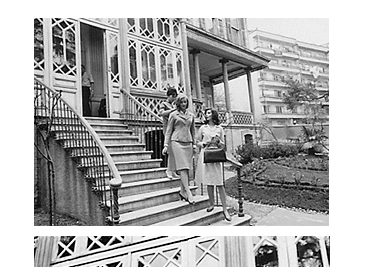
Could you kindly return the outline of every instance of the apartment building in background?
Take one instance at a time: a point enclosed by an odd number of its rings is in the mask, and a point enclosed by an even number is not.
[[[287,126],[298,125],[304,122],[304,119],[307,115],[302,107],[295,110],[289,110],[283,100],[285,94],[287,90],[286,84],[282,80],[287,77],[291,77],[304,83],[311,83],[315,86],[319,95],[327,93],[329,89],[329,48],[328,44],[320,45],[303,42],[294,38],[289,37],[256,29],[249,32],[249,45],[251,50],[271,59],[268,65],[268,67],[256,72],[252,73],[252,77],[254,94],[254,101],[256,106],[255,113],[255,120],[260,122],[268,120],[272,126]],[[321,105],[325,109],[327,120],[329,113],[329,101],[322,98]]]

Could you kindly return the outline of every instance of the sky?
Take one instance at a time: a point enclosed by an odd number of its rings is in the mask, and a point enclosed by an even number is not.
[[[247,18],[247,24],[248,30],[253,30],[257,28],[261,30],[294,38],[300,41],[321,45],[329,42],[329,18]]]

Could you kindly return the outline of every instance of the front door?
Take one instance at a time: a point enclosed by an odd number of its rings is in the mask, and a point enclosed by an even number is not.
[[[120,47],[119,40],[118,32],[115,32],[110,30],[106,30],[105,35],[106,50],[107,74],[107,82],[108,90],[106,95],[107,103],[107,111],[108,117],[112,117],[120,111],[120,83],[121,85],[120,77],[121,73],[120,72],[119,47]]]

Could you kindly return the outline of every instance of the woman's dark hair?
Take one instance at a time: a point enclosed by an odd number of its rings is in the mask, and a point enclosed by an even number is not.
[[[213,121],[215,125],[219,125],[220,123],[218,112],[214,109],[212,108],[209,108],[205,109],[204,113],[205,115],[207,111],[210,110],[211,110],[212,114],[211,118]],[[209,122],[206,118],[205,124],[208,124]]]
[[[169,87],[167,90],[167,96],[171,96],[171,95],[175,97],[177,96],[177,92],[176,88],[172,87]]]

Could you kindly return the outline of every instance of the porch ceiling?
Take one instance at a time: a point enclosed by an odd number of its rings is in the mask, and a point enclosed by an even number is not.
[[[252,71],[261,69],[267,67],[267,63],[271,60],[266,57],[260,55],[246,48],[238,46],[217,36],[197,28],[192,27],[192,25],[187,25],[187,38],[189,51],[196,49],[200,50],[199,61],[202,74],[208,75],[212,78],[216,78],[222,75],[222,66],[219,60],[223,58],[229,60],[228,65],[228,73],[242,72],[243,68],[248,68]]]

